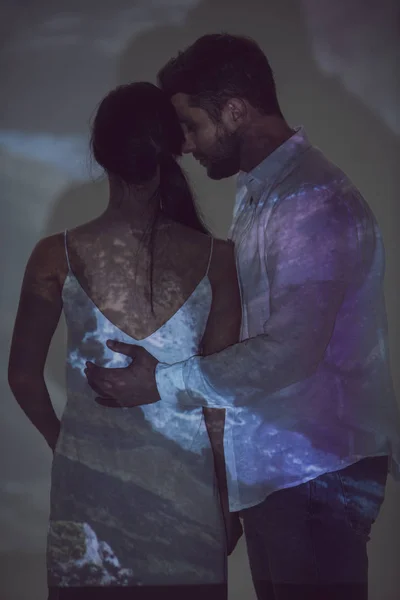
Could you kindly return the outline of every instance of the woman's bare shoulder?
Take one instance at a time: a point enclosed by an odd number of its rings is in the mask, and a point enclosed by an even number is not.
[[[42,238],[37,242],[31,254],[28,264],[27,269],[31,271],[35,271],[44,275],[63,278],[68,270],[65,251],[64,233],[57,233]]]
[[[41,259],[46,258],[48,263],[60,256],[64,254],[65,247],[64,238],[64,233],[56,233],[42,238],[37,242],[35,246],[32,254],[35,254],[36,257]]]

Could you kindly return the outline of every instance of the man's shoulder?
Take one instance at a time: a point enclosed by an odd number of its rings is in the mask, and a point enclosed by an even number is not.
[[[292,199],[294,205],[297,200],[306,203],[321,203],[328,204],[340,200],[350,205],[365,203],[360,191],[345,172],[325,155],[317,147],[311,147],[300,158],[294,168],[277,186],[275,191],[276,197],[275,204]]]
[[[354,227],[356,223],[369,222],[367,229],[372,229],[376,228],[375,218],[371,209],[359,190],[347,175],[336,165],[326,157],[317,148],[312,148],[312,154],[299,161],[295,167],[285,179],[277,185],[263,204],[260,217],[266,229],[274,229],[280,223],[280,227],[294,219],[299,222],[318,217],[321,221],[333,218],[347,227]]]
[[[354,186],[345,172],[319,149],[315,147],[310,147],[300,158],[290,177],[288,178],[293,187],[311,188],[335,191],[344,187],[348,188]]]

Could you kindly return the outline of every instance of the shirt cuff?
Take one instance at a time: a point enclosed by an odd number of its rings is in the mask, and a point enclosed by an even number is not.
[[[185,365],[185,362],[180,362],[171,365],[163,363],[158,363],[155,370],[155,377],[158,390],[161,400],[168,401],[168,399],[176,401],[177,396],[179,393],[179,399],[190,403],[190,399],[186,389],[183,373]]]

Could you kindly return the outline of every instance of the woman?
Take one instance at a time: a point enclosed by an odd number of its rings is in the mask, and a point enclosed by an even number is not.
[[[176,160],[185,140],[174,110],[160,89],[148,83],[136,83],[116,88],[101,102],[93,125],[92,154],[108,175],[110,194],[108,208],[99,217],[72,230],[42,239],[35,247],[26,268],[10,354],[9,382],[17,401],[54,451],[47,558],[50,599],[173,598],[226,598],[226,556],[236,545],[230,534],[222,444],[224,411],[185,409],[177,398],[124,410],[104,407],[95,402],[96,393],[89,387],[84,372],[88,359],[102,366],[126,366],[127,358],[108,349],[105,342],[110,338],[141,345],[161,361],[174,363],[199,353],[213,353],[238,341],[241,311],[232,244],[211,238],[199,219],[191,191]],[[63,309],[68,327],[67,371],[67,403],[60,423],[52,407],[43,374],[48,348]],[[217,487],[213,462],[219,477]]]

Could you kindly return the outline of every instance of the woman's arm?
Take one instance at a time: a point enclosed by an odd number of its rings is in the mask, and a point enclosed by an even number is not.
[[[62,307],[61,291],[62,271],[65,260],[62,236],[56,235],[41,240],[34,249],[27,264],[23,280],[18,309],[13,334],[9,361],[8,378],[10,387],[18,403],[32,423],[44,437],[53,451],[59,434],[60,422],[53,408],[44,378],[44,369],[50,343],[58,323]]]
[[[201,344],[202,355],[206,356],[218,352],[239,341],[242,314],[241,301],[236,269],[234,243],[215,239],[214,244],[214,250],[209,272],[209,277],[212,288],[212,304],[205,331]]]
[[[211,282],[213,295],[212,304],[206,328],[201,345],[201,355],[206,356],[218,352],[231,345],[235,344],[239,341],[242,311],[235,261],[234,247],[232,243],[215,240],[213,258],[210,267],[209,277]],[[243,532],[241,524],[237,513],[230,513],[229,508],[226,467],[223,443],[226,413],[226,409],[214,408],[203,406],[203,413],[214,457],[214,463],[226,533],[228,556],[232,553]]]

